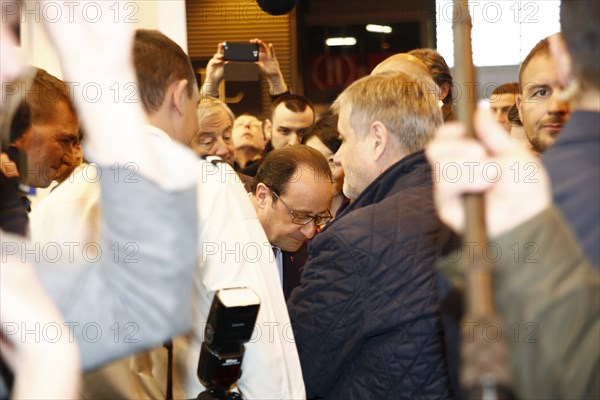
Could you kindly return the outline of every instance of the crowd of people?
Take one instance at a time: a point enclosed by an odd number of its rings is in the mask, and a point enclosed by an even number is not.
[[[268,82],[272,103],[268,119],[245,113],[236,116],[218,94],[226,63],[223,42],[207,64],[205,81],[198,82],[189,57],[179,45],[158,30],[131,30],[124,23],[79,21],[45,25],[61,61],[64,82],[41,68],[24,66],[18,51],[15,13],[5,13],[19,1],[2,1],[1,115],[2,152],[0,180],[2,373],[0,396],[18,398],[194,398],[205,390],[196,373],[213,297],[220,288],[251,287],[261,300],[252,340],[246,343],[241,375],[231,389],[246,399],[312,399],[463,398],[460,357],[464,279],[460,239],[465,230],[464,196],[482,193],[489,246],[473,244],[473,252],[495,249],[493,295],[510,358],[511,388],[517,398],[600,398],[600,53],[599,2],[564,0],[561,7],[561,32],[543,39],[527,54],[514,81],[498,86],[474,119],[476,138],[467,137],[455,110],[452,72],[441,55],[433,49],[418,49],[390,56],[342,91],[326,113],[319,116],[311,100],[288,89],[272,45],[257,39],[259,73]],[[65,82],[93,82],[106,86],[136,82],[138,101],[115,102],[110,96],[91,102],[69,91]],[[26,188],[52,188],[50,193],[32,208]]]

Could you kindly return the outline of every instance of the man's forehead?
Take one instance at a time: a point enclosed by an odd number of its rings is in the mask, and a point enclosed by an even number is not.
[[[510,93],[504,93],[502,94],[494,95],[490,100],[490,107],[493,108],[500,108],[505,106],[514,104],[516,101],[516,94]]]
[[[77,126],[77,130],[78,132],[79,122],[77,115],[72,108],[68,106],[64,101],[55,102],[54,108],[49,102],[47,111],[42,114],[33,114],[31,120],[31,124],[40,126],[44,125],[58,127],[73,127]],[[63,130],[69,130],[68,128]]]
[[[226,111],[222,109],[218,109],[214,114],[203,120],[202,125],[208,124],[213,125],[232,125],[233,121],[232,119]]]
[[[280,119],[291,120],[295,120],[304,121],[310,119],[311,123],[314,115],[312,109],[307,106],[304,111],[296,112],[291,110],[286,107],[284,103],[282,103],[277,106],[273,112],[272,118],[274,123]]]
[[[245,115],[240,115],[234,120],[237,121],[260,121],[260,119],[254,115],[244,114]]]
[[[326,179],[326,177],[318,175],[312,168],[302,168],[297,175],[296,179],[292,179],[286,186],[284,193],[286,200],[295,211],[310,213],[320,213],[325,211],[328,207],[330,202],[323,194],[331,187],[331,182]]]
[[[540,53],[534,56],[525,67],[522,72],[522,79],[523,77],[522,88],[537,82],[541,80],[554,82],[558,80],[558,72],[552,56],[547,53],[540,52]]]
[[[64,124],[57,122],[48,122],[41,124],[32,124],[32,131],[35,136],[41,138],[47,138],[45,139],[53,138],[57,140],[68,140],[74,142],[79,141],[79,125],[72,125]]]
[[[340,105],[338,116],[338,130],[341,134],[341,130],[350,127],[350,117],[352,110],[351,105],[346,103]]]
[[[232,128],[232,126],[230,119],[216,118],[212,118],[211,120],[203,122],[200,128],[200,132],[203,133],[210,132],[208,133],[224,131]]]

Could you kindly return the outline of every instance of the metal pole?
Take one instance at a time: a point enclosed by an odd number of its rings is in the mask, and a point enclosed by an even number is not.
[[[466,312],[462,324],[461,363],[461,384],[464,398],[493,400],[503,398],[512,398],[509,391],[511,380],[506,349],[504,341],[489,337],[487,329],[491,326],[497,327],[502,332],[502,323],[495,314],[493,296],[493,283],[492,276],[494,265],[483,255],[488,243],[485,224],[485,207],[482,195],[465,195],[466,226],[463,241],[463,247],[461,266],[466,278],[466,289],[465,294]],[[469,137],[475,138],[473,119],[477,102],[476,77],[472,59],[471,36],[471,27],[472,23],[468,7],[468,0],[454,0],[453,21],[455,69],[455,79],[462,84],[464,89],[457,103],[458,118],[465,126]]]

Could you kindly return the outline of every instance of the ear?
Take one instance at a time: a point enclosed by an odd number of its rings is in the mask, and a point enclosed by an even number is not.
[[[370,133],[372,143],[373,157],[374,161],[379,161],[388,149],[388,145],[390,144],[390,133],[386,127],[379,121],[375,121],[371,124]]]
[[[444,82],[440,88],[440,100],[442,100],[443,101],[448,95],[450,91],[451,87],[450,83]]]
[[[572,60],[566,44],[560,35],[556,34],[549,37],[549,41],[550,51],[557,68],[558,76],[561,86],[567,87],[572,78],[571,72],[572,66]]]
[[[30,126],[19,138],[12,143],[14,146],[25,152],[27,152],[29,148],[30,144],[30,140],[32,135],[33,128]]]
[[[259,208],[264,208],[267,204],[269,197],[270,199],[271,192],[269,188],[263,183],[258,183],[254,195],[256,199],[256,202]]]
[[[516,104],[519,116],[519,120],[523,123],[522,112],[522,108],[524,100],[523,98],[523,94],[522,93],[518,93],[516,97]]]
[[[268,119],[266,119],[263,124],[263,131],[266,141],[272,140],[271,139],[272,135],[272,122]]]
[[[189,97],[187,91],[188,79],[184,79],[182,80],[176,81],[171,84],[173,88],[172,96],[173,104],[173,108],[179,115],[183,115],[185,111],[185,106],[187,101],[189,101]]]

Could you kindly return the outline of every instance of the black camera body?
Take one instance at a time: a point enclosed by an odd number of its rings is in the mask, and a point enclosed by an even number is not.
[[[224,42],[224,60],[229,61],[255,62],[259,60],[259,45],[256,43],[242,43]]]
[[[250,288],[232,288],[217,291],[213,300],[206,327],[204,340],[202,344],[197,373],[198,377],[210,396],[205,393],[203,398],[210,398],[223,399],[236,398],[237,393],[230,393],[231,388],[241,375],[241,368],[244,352],[244,345],[251,337],[256,321],[260,304],[260,297]]]

